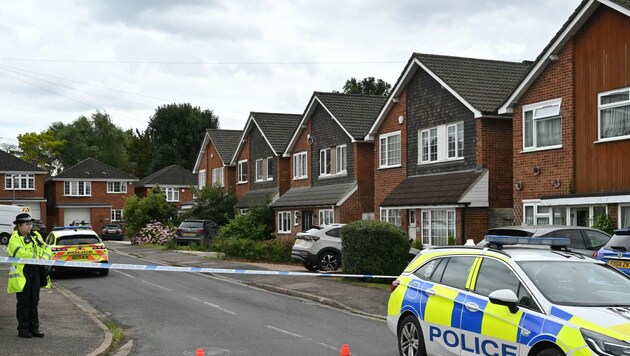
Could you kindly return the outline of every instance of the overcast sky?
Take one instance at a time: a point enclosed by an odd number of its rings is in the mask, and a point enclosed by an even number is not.
[[[123,129],[144,129],[158,106],[171,103],[187,103],[216,112],[222,129],[242,129],[250,111],[303,113],[313,91],[340,90],[347,79],[372,76],[394,84],[413,52],[516,61],[535,59],[579,4],[580,0],[414,0],[267,0],[250,1],[166,0],[65,0],[46,1],[22,0],[4,4],[0,9],[0,142],[17,144],[17,134],[41,132],[57,121],[69,124],[81,115],[90,116],[98,110],[109,113],[114,123]]]

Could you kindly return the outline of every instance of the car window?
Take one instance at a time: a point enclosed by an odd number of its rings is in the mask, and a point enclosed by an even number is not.
[[[339,238],[340,236],[340,228],[334,228],[336,229],[332,229],[326,232],[325,234],[332,237],[336,237]]]
[[[491,258],[484,258],[479,270],[475,287],[475,292],[480,295],[487,296],[491,293],[497,290],[506,289],[512,290],[517,296],[519,301],[519,305],[535,310],[539,309],[529,293],[522,284],[510,268],[502,262]]]
[[[603,246],[610,240],[610,236],[602,232],[590,230],[585,230],[587,238],[590,243],[590,245],[593,250],[597,250]]]
[[[630,251],[630,236],[626,235],[619,235],[615,234],[605,245],[606,248],[609,249],[621,248],[625,248],[626,251]]]
[[[570,238],[570,247],[577,249],[586,249],[586,244],[585,246],[584,238],[580,230],[576,229],[563,229],[550,232],[542,236],[549,237]]]
[[[98,237],[91,235],[75,235],[71,236],[67,236],[59,237],[58,242],[57,240],[57,245],[74,245],[95,244],[100,243],[100,239]]]
[[[442,275],[441,283],[457,288],[462,289],[466,289],[466,284],[470,270],[475,259],[475,257],[471,256],[458,256],[454,257],[450,257],[445,267],[445,269]]]
[[[444,266],[447,264],[442,262],[447,259],[440,259],[434,259],[424,264],[424,265],[414,272],[415,275],[421,279],[426,280],[435,280],[431,278],[435,275],[438,283],[440,279],[444,268],[439,269],[440,265]]]
[[[202,229],[203,227],[203,226],[202,222],[185,221],[180,224],[179,228],[196,229]]]

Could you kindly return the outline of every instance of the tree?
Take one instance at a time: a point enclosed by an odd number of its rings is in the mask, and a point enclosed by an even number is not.
[[[34,132],[18,135],[19,149],[21,151],[20,158],[29,162],[35,162],[40,167],[49,171],[54,175],[62,168],[61,153],[67,143],[65,140],[56,138],[53,131],[50,129],[39,134]]]
[[[150,168],[153,152],[155,151],[154,146],[154,142],[147,132],[136,129],[135,133],[131,133],[128,139],[127,148],[128,146],[129,165],[128,172],[137,177],[144,177],[150,172]]]
[[[195,204],[191,209],[186,211],[181,217],[183,219],[194,217],[212,220],[221,226],[226,224],[234,218],[235,212],[234,207],[237,201],[233,193],[227,193],[223,187],[213,185],[209,185],[200,190],[193,188],[194,196],[196,196]]]
[[[189,104],[170,104],[158,107],[150,120],[146,132],[154,144],[150,170],[149,174],[168,165],[177,164],[189,170],[193,168],[200,146],[203,141],[206,129],[215,129],[219,127],[219,118],[210,110],[202,110]]]
[[[164,224],[170,223],[177,217],[177,209],[173,204],[166,202],[166,197],[163,191],[158,186],[148,192],[146,198],[140,198],[136,196],[128,197],[125,201],[123,220],[125,224],[125,233],[132,238],[144,227],[153,221],[158,221]]]
[[[381,79],[376,80],[374,77],[367,77],[359,82],[353,77],[348,79],[343,87],[343,93],[358,94],[378,95],[387,96],[391,88],[391,85]]]

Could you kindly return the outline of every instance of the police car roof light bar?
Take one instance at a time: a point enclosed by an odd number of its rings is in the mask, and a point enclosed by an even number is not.
[[[91,226],[83,225],[85,226],[57,226],[53,227],[52,231],[69,230],[78,230],[76,229],[90,230],[92,229]]]
[[[488,235],[484,237],[488,243],[498,245],[538,245],[549,246],[553,248],[564,247],[568,247],[570,244],[570,239],[566,238],[546,237],[524,237],[514,236],[492,235]]]

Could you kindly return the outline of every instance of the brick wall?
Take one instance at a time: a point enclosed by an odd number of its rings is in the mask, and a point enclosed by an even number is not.
[[[44,197],[44,181],[47,175],[43,174],[34,174],[34,184],[35,182],[34,190],[15,190],[15,195],[17,201],[21,198],[39,198]],[[12,201],[13,197],[13,190],[5,190],[5,180],[11,180],[11,174],[0,174],[0,200]],[[16,179],[16,185],[19,183]]]
[[[291,184],[291,188],[297,187],[310,186],[312,181],[313,173],[313,162],[312,145],[307,142],[307,138],[309,134],[312,134],[312,120],[306,120],[306,128],[302,131],[298,137],[296,142],[291,152],[290,164]],[[307,158],[307,171],[308,177],[305,179],[293,180],[293,155],[300,152],[306,152]]]
[[[488,169],[489,173],[489,200],[490,208],[509,208],[513,207],[512,196],[512,121],[509,119],[485,118],[476,119],[476,155],[477,165]]]
[[[250,151],[250,143],[249,134],[244,137],[246,141],[243,143],[240,151],[235,162],[236,166],[235,182],[238,182],[238,162],[242,160],[248,160],[248,169],[250,169],[251,158]],[[237,200],[242,199],[250,189],[250,182],[253,176],[251,170],[248,170],[248,175],[247,182],[243,183],[236,183],[235,192]]]
[[[358,190],[352,195],[357,197],[357,209],[359,214],[357,219],[344,219],[340,221],[345,223],[357,220],[361,220],[362,213],[369,213],[374,212],[374,199],[375,185],[374,178],[375,174],[373,157],[374,155],[374,144],[366,142],[353,143],[355,153],[353,166],[355,167],[354,175],[354,180],[356,180],[358,185]]]

